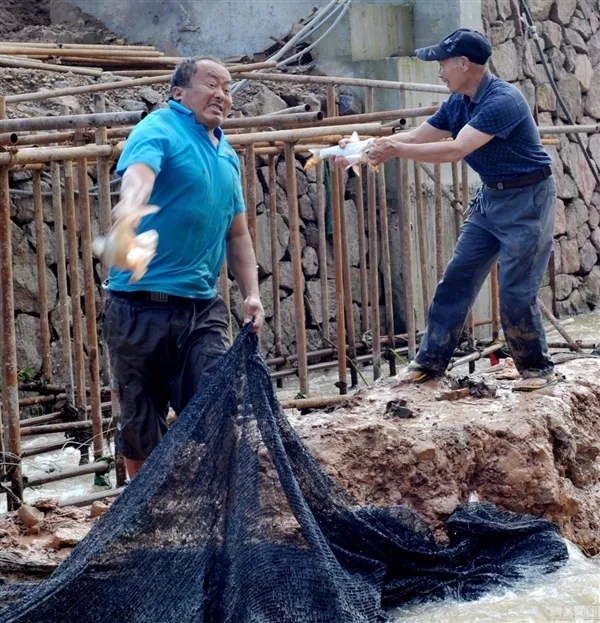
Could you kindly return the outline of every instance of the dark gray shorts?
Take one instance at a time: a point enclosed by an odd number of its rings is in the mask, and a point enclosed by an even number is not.
[[[107,301],[103,329],[109,351],[113,386],[118,396],[121,411],[116,438],[116,448],[128,459],[145,460],[167,431],[167,417],[169,404],[178,415],[194,395],[203,379],[209,374],[229,347],[227,307],[219,296],[209,300],[193,300],[170,303],[124,299],[111,292]]]

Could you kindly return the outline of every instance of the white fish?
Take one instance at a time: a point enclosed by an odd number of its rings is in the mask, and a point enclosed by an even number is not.
[[[354,132],[343,149],[338,145],[321,149],[308,149],[312,155],[305,165],[304,169],[307,170],[311,169],[324,159],[340,156],[344,158],[349,164],[346,168],[352,167],[357,174],[360,174],[360,164],[368,162],[368,150],[376,139],[370,138],[361,141],[357,133],[358,132]],[[379,167],[372,167],[377,171]]]
[[[96,237],[92,244],[92,249],[95,255],[100,258],[109,265],[125,270],[134,271],[129,280],[130,284],[136,282],[146,273],[148,265],[155,255],[158,243],[158,234],[156,230],[150,230],[136,235],[136,229],[141,217],[158,212],[159,208],[155,206],[146,206],[145,208],[134,213],[120,218],[114,224],[106,237]]]

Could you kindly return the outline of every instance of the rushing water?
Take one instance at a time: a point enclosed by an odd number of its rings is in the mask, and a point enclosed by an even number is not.
[[[397,622],[439,623],[531,623],[535,622],[572,623],[600,622],[600,556],[593,559],[586,558],[575,546],[569,544],[570,558],[566,566],[556,573],[542,577],[515,591],[505,592],[488,596],[475,602],[446,602],[396,610],[393,614]],[[30,502],[41,497],[52,497],[66,500],[99,490],[93,483],[93,474],[45,485],[34,490],[25,489],[25,501]],[[24,459],[23,472],[30,477],[76,467],[79,460],[79,452],[72,448],[65,448],[61,451]],[[563,324],[573,338],[586,343],[600,343],[600,312],[566,320]],[[311,378],[311,395],[330,395],[335,393],[336,369],[332,369]],[[297,392],[297,379],[288,379],[278,394],[283,400],[293,398]],[[57,434],[44,437],[24,439],[23,447],[45,444],[65,438]],[[554,331],[548,334],[549,341],[564,341],[559,334]],[[367,379],[371,378],[371,369],[365,368],[363,373]]]

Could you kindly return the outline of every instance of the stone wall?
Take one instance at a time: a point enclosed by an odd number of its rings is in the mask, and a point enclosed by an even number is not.
[[[572,136],[560,135],[560,145],[547,147],[554,161],[553,167],[558,193],[554,248],[557,308],[561,316],[585,312],[600,306],[600,215],[600,198],[594,177]],[[527,0],[553,76],[575,124],[596,124],[600,118],[600,9],[596,0]],[[484,28],[494,47],[490,66],[496,75],[519,86],[532,108],[537,107],[539,125],[567,125],[567,120],[559,105],[545,73],[534,43],[523,30],[518,11],[520,3],[515,0],[482,0]],[[600,134],[581,135],[584,146],[596,164],[600,166]],[[547,302],[551,295],[548,276],[541,293]]]

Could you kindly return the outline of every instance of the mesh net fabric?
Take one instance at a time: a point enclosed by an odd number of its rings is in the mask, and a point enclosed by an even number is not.
[[[203,386],[133,481],[66,560],[48,579],[35,586],[5,586],[0,621],[45,623],[119,621],[138,623],[205,622],[260,623],[353,623],[385,621],[385,607],[448,598],[474,599],[495,588],[508,586],[525,577],[558,569],[569,555],[554,523],[500,510],[488,503],[462,505],[447,521],[449,544],[440,545],[424,521],[407,506],[362,507],[317,464],[287,421],[278,404],[267,369],[258,352],[257,340],[245,327],[210,380]]]

